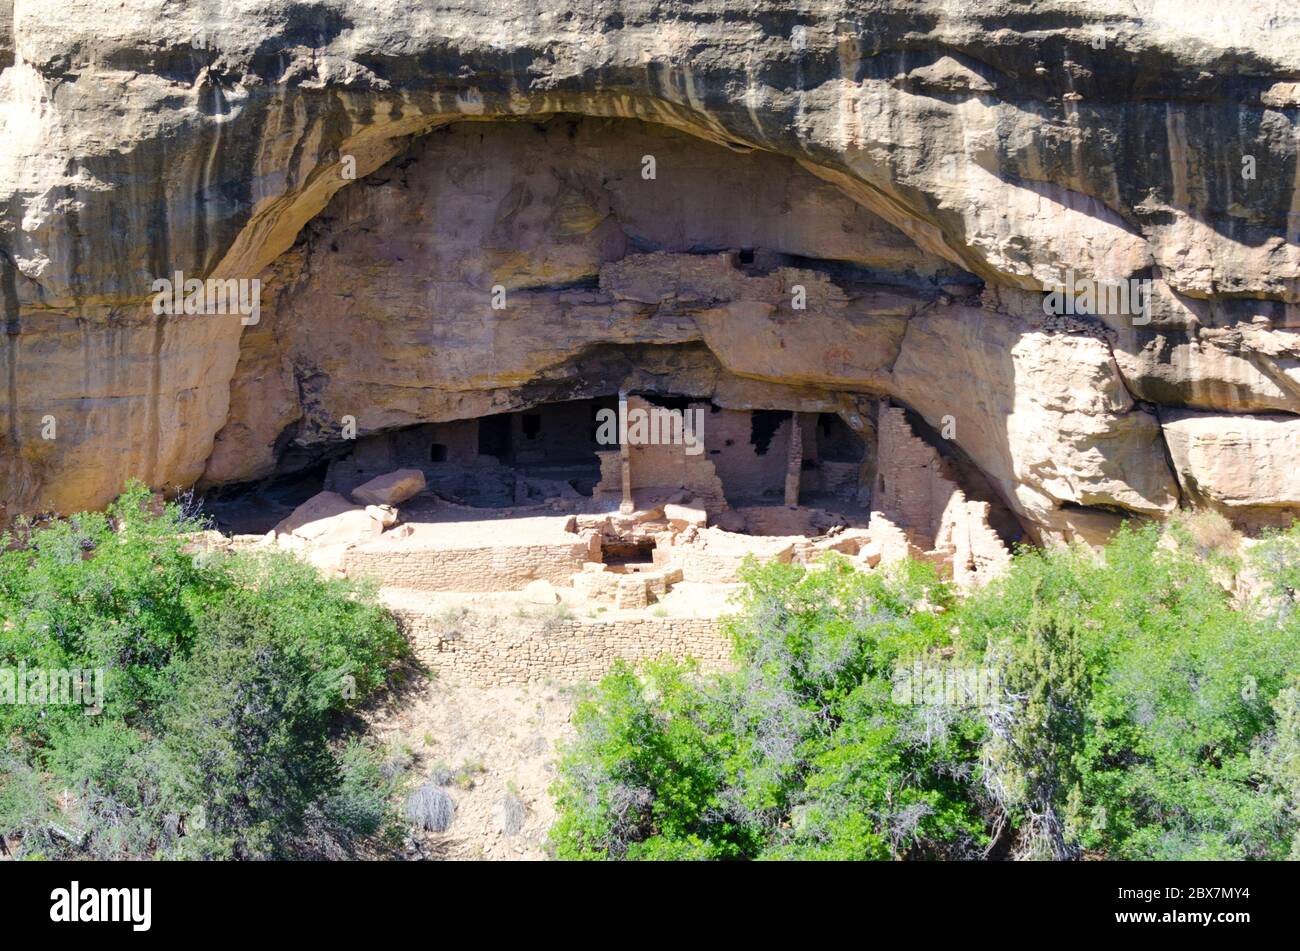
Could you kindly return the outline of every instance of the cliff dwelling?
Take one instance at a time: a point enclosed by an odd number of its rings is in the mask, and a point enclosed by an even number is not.
[[[933,254],[790,159],[720,145],[645,122],[560,115],[537,122],[453,123],[414,139],[405,151],[335,195],[263,274],[260,318],[242,329],[226,415],[196,483],[227,543],[296,549],[327,573],[379,580],[393,600],[498,595],[617,613],[624,628],[650,610],[708,625],[721,613],[746,558],[812,564],[831,550],[869,567],[905,556],[926,558],[963,585],[997,572],[1025,528],[998,489],[959,448],[889,396],[886,373],[912,317],[977,299],[983,281]],[[436,637],[435,662],[466,644]],[[659,635],[643,632],[632,653],[651,651]],[[482,676],[512,676],[480,662]]]
[[[0,437],[3,518],[104,508],[130,477],[168,494],[195,490],[228,543],[299,549],[329,573],[376,577],[393,592],[524,596],[524,588],[545,603],[669,613],[665,617],[712,618],[747,555],[809,565],[831,550],[869,567],[911,554],[965,586],[996,574],[1013,544],[1101,543],[1126,519],[1163,519],[1180,506],[1216,508],[1242,529],[1285,523],[1300,507],[1293,466],[1254,467],[1249,486],[1213,447],[1228,442],[1257,447],[1251,459],[1286,459],[1297,410],[1286,357],[1295,308],[1281,284],[1295,249],[1273,243],[1262,217],[1203,228],[1218,212],[1177,208],[1180,196],[1220,194],[1183,169],[1177,194],[1138,193],[1126,169],[1147,159],[1078,142],[1089,162],[1056,154],[1035,109],[999,98],[997,69],[964,53],[918,50],[830,55],[825,79],[793,98],[771,98],[759,78],[723,66],[697,91],[683,73],[645,78],[640,59],[617,79],[583,60],[580,81],[479,83],[475,69],[422,86],[423,62],[337,59],[341,72],[267,99],[283,69],[322,70],[316,56],[238,59],[246,73],[193,72],[196,98],[148,100],[183,136],[152,125],[45,190],[16,197],[2,243],[5,425]],[[1141,284],[1142,319],[1046,306],[1068,274]],[[179,279],[238,286],[240,308],[213,315],[177,311]],[[621,422],[628,412],[679,421],[678,439],[642,439]],[[148,290],[165,275],[172,288],[161,311]],[[30,163],[29,136],[8,137],[15,158]],[[56,156],[49,168],[78,169],[76,151]],[[172,183],[156,195],[130,191],[153,179]],[[851,94],[831,75],[852,62]],[[17,61],[4,76],[41,72]]]
[[[706,499],[713,509],[782,502],[790,483],[796,502],[835,501],[847,508],[866,500],[872,473],[866,442],[875,436],[872,426],[859,435],[836,413],[797,414],[782,410],[732,410],[687,397],[632,394],[623,404],[632,418],[622,434],[628,445],[632,489],[685,490]],[[321,487],[346,493],[367,480],[397,468],[420,468],[431,491],[449,501],[477,507],[500,507],[559,499],[574,500],[620,494],[622,485],[617,396],[542,404],[526,410],[442,423],[431,423],[360,438],[353,449],[330,461],[323,471]],[[798,454],[792,468],[789,448],[796,414],[799,418]]]
[[[813,565],[830,551],[851,558],[866,570],[902,556],[929,560],[961,585],[978,584],[1006,566],[1010,551],[994,526],[1015,524],[1006,507],[968,497],[959,464],[916,435],[903,409],[879,401],[869,418],[854,416],[859,432],[836,414],[764,410],[725,410],[700,399],[622,394],[616,397],[572,400],[474,419],[421,425],[367,437],[293,484],[301,505],[261,488],[214,495],[212,509],[233,537],[214,536],[218,545],[283,547],[298,551],[328,574],[379,580],[395,610],[404,611],[427,661],[492,684],[572,672],[573,660],[535,659],[548,632],[508,623],[511,662],[500,663],[501,631],[451,638],[430,620],[451,605],[527,603],[603,614],[596,629],[575,621],[579,654],[594,664],[655,649],[682,652],[713,644],[715,661],[727,653],[713,625],[736,586],[747,558]],[[699,451],[688,441],[638,442],[635,425],[625,425],[625,441],[610,447],[601,422],[657,412],[667,421],[698,412]],[[605,638],[612,626],[626,635],[617,648],[583,646],[583,636]],[[238,531],[268,517],[280,520],[263,536]],[[668,422],[663,434],[682,433]]]
[[[540,596],[634,611],[665,603],[678,585],[695,586],[687,610],[713,614],[747,556],[811,564],[831,550],[871,565],[908,555],[927,558],[965,585],[996,570],[1023,531],[1005,501],[960,451],[870,386],[870,368],[915,311],[979,291],[979,281],[922,252],[900,233],[788,161],[735,152],[642,123],[559,116],[545,122],[453,125],[433,133],[332,201],[273,270],[274,301],[244,335],[232,392],[232,419],[218,435],[202,481],[219,525],[245,537],[270,531],[277,544],[302,547],[327,571],[374,579],[404,592],[517,592],[538,581],[553,588]],[[828,309],[839,312],[819,349],[786,345]],[[388,505],[369,522],[354,515],[356,536],[320,530],[321,525],[368,504]],[[671,192],[640,175],[645,154],[656,157],[656,176],[673,176]],[[775,220],[752,204],[755,192],[786,213]],[[719,193],[713,179],[724,173],[744,188]],[[832,378],[847,369],[864,377],[848,387]]]
[[[1279,859],[1300,854],[1300,156],[1300,4],[1293,0],[856,0],[594,0],[585,3],[360,0],[0,0],[0,723],[0,868],[4,860],[534,857],[675,860]],[[63,704],[60,689],[94,685],[94,706]]]

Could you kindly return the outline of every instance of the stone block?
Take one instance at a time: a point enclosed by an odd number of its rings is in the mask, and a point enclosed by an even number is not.
[[[400,469],[377,477],[352,490],[352,498],[360,504],[387,505],[397,505],[424,490],[426,483],[423,472],[417,469]]]

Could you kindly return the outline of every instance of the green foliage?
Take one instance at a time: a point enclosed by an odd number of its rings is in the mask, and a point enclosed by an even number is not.
[[[1300,861],[1300,685],[1293,685],[1279,692],[1272,705],[1275,716],[1274,732],[1263,737],[1252,754],[1252,767],[1262,778],[1262,792],[1266,799],[1262,812],[1275,818],[1290,834],[1290,845],[1287,858]]]
[[[200,620],[198,645],[180,671],[177,701],[169,707],[162,726],[162,745],[166,767],[163,794],[186,809],[185,815],[201,817],[183,843],[187,853],[204,858],[265,858],[284,853],[301,828],[308,807],[339,783],[337,765],[326,741],[328,692],[313,684],[315,673],[301,651],[295,649],[291,633],[279,629],[256,595],[240,593]]]
[[[187,537],[202,527],[173,505],[155,507],[146,488],[136,483],[104,514],[84,514],[4,538],[0,560],[0,669],[103,670],[103,709],[73,704],[0,704],[0,728],[9,738],[11,756],[0,765],[0,833],[21,838],[22,850],[51,856],[247,858],[347,852],[368,837],[387,834],[393,790],[370,753],[329,741],[337,714],[379,688],[407,648],[399,630],[368,589],[321,579],[310,567],[284,555],[193,556],[186,551]]]
[[[982,836],[971,808],[954,797],[959,776],[971,769],[979,727],[971,718],[900,707],[892,697],[893,663],[944,643],[947,636],[934,611],[952,599],[930,570],[913,564],[892,577],[854,572],[843,558],[830,558],[814,572],[778,564],[747,567],[741,610],[732,623],[739,668],[733,673],[703,678],[692,665],[664,660],[647,665],[640,673],[621,665],[579,704],[574,718],[577,737],[564,753],[555,792],[560,818],[551,834],[558,855],[567,858],[693,859],[762,857],[879,858],[907,854],[965,854]]]
[[[197,528],[171,505],[158,515],[149,513],[149,493],[137,484],[104,513],[83,513],[32,532],[22,544],[11,546],[11,536],[0,536],[0,664],[15,668],[21,661],[29,668],[105,668],[110,678],[105,687],[109,716],[132,722],[145,710],[166,699],[172,684],[164,673],[173,657],[188,650],[194,635],[194,620],[228,582],[219,574],[202,570],[182,549],[181,533]],[[0,728],[7,733],[30,730],[45,734],[81,714],[81,710],[13,705],[0,708]]]
[[[693,857],[727,858],[739,854],[741,830],[721,816],[721,747],[727,739],[714,733],[724,725],[708,720],[711,711],[700,692],[692,666],[663,661],[647,665],[644,679],[620,662],[591,696],[578,700],[573,720],[578,735],[574,746],[566,754],[555,796],[563,817],[553,832],[561,855],[570,858],[665,857],[665,850],[687,849]]]
[[[1089,855],[1125,859],[1300,858],[1300,612],[1300,527],[1270,536],[1241,557],[1236,537],[1221,525],[1183,518],[1164,531],[1155,525],[1124,529],[1100,555],[1082,547],[1019,552],[1006,576],[959,601],[925,566],[909,564],[887,572],[857,573],[835,559],[813,570],[777,565],[749,569],[732,628],[736,671],[709,677],[670,662],[616,670],[577,708],[575,738],[564,752],[555,792],[559,818],[552,833],[557,855],[568,858],[861,858],[1003,856],[1068,859]],[[991,671],[997,690],[977,704],[896,703],[893,672],[918,660],[933,669]],[[1228,590],[1236,577],[1249,578],[1259,597],[1234,597]]]
[[[1037,602],[1029,613],[1023,639],[1013,644],[1004,657],[989,656],[990,662],[1001,662],[1007,691],[1014,702],[989,712],[989,733],[983,752],[986,779],[1001,809],[1017,818],[1021,837],[1020,853],[1026,858],[1077,858],[1080,849],[1067,828],[1081,794],[1079,760],[1087,735],[1086,705],[1090,688],[1089,672],[1084,658],[1082,628],[1077,618],[1065,616]]]
[[[314,818],[339,840],[344,849],[358,841],[381,838],[391,844],[402,832],[391,804],[392,797],[401,788],[398,779],[384,775],[379,752],[352,738],[343,747],[338,756],[340,782],[324,798],[313,805],[320,817],[308,816],[309,822]]]
[[[1011,691],[1032,691],[1009,708],[1013,732],[1024,741],[988,745],[993,774],[1006,785],[1002,802],[1018,827],[1020,853],[1064,857],[1088,850],[1116,858],[1264,858],[1284,855],[1279,823],[1285,818],[1262,801],[1250,752],[1277,717],[1271,705],[1300,659],[1300,631],[1288,620],[1253,603],[1236,606],[1213,576],[1219,564],[1176,545],[1164,544],[1157,526],[1120,532],[1099,559],[1081,548],[1020,555],[1011,574],[975,595],[958,613],[968,656],[1006,668]],[[1300,562],[1290,557],[1274,562],[1275,573],[1286,578]],[[1040,633],[1049,624],[1058,644],[1044,644]],[[1019,788],[1006,776],[1028,775],[1028,787]],[[1051,710],[1037,698],[1046,690]]]

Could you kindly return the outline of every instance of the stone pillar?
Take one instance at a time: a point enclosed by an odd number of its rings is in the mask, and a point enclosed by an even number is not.
[[[627,439],[627,417],[628,408],[626,391],[619,391],[618,420],[620,445],[621,491],[620,514],[631,514],[634,510],[630,454],[630,449]]]
[[[791,418],[790,434],[787,447],[785,490],[785,505],[795,508],[799,503],[800,484],[803,456],[803,448],[801,414],[792,411]]]

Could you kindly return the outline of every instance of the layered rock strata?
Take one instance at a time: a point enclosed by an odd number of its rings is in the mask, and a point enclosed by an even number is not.
[[[866,2],[598,1],[561,6],[276,0],[174,3],[157,0],[16,0],[0,3],[0,494],[5,515],[103,506],[131,476],[157,487],[214,486],[263,478],[342,452],[351,437],[630,389],[707,399],[719,407],[836,414],[861,429],[866,401],[893,400],[943,436],[1037,540],[1103,537],[1125,517],[1162,517],[1181,504],[1216,506],[1246,526],[1285,520],[1300,510],[1291,422],[1300,414],[1300,12],[1277,0],[1236,7],[1208,1]],[[1101,281],[1139,288],[1124,307],[1045,314],[1048,292]],[[188,281],[205,282],[190,314]]]

